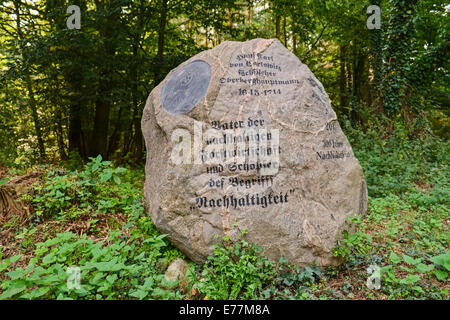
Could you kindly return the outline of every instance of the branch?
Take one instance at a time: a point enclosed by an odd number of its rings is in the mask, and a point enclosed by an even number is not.
[[[168,10],[175,8],[177,6],[183,2],[183,0],[181,0],[177,2],[169,7],[168,6]]]
[[[0,28],[4,30],[7,34],[14,38],[15,38],[15,35],[9,31],[5,28],[4,24],[0,24]],[[8,26],[10,27],[9,24]]]
[[[325,30],[329,24],[328,22],[322,29],[319,35],[311,47],[307,52],[305,55],[305,58],[309,55],[312,50],[314,49],[318,42],[321,38],[322,37]]]

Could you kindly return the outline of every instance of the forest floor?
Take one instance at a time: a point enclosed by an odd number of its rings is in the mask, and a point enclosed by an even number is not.
[[[271,261],[262,255],[258,248],[241,240],[234,242],[225,238],[218,244],[214,253],[203,266],[190,263],[186,279],[182,281],[167,281],[163,275],[170,262],[177,258],[186,258],[155,228],[143,206],[143,169],[120,168],[98,157],[77,170],[70,170],[61,166],[38,166],[24,170],[0,167],[0,299],[441,299],[448,300],[450,263],[449,244],[449,196],[448,143],[421,141],[421,149],[402,148],[394,138],[370,144],[371,137],[367,134],[357,138],[359,142],[352,141],[355,153],[363,166],[369,187],[368,215],[352,219],[349,223],[356,226],[357,232],[350,235],[346,233],[333,251],[342,261],[341,266],[322,268],[311,266],[302,269],[287,265],[283,260]],[[75,282],[77,269],[80,273],[80,286]],[[357,147],[371,144],[370,150]],[[431,158],[423,158],[424,153]]]

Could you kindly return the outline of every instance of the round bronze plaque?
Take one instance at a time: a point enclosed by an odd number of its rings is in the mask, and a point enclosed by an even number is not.
[[[201,60],[197,60],[190,63],[173,74],[168,81],[164,84],[161,95],[162,105],[167,112],[171,114],[184,114],[190,111],[205,95],[208,89],[211,76],[211,70],[210,65],[206,62]]]

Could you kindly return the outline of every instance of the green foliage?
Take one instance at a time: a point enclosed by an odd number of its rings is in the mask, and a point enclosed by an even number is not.
[[[8,181],[9,180],[5,177],[1,179],[0,180],[0,186],[1,186],[7,183]]]
[[[344,128],[353,147],[355,155],[362,165],[367,183],[369,194],[374,197],[387,196],[393,193],[398,194],[408,191],[413,192],[416,184],[426,182],[433,185],[432,193],[437,201],[442,201],[449,192],[449,188],[447,176],[449,171],[448,154],[450,150],[450,144],[431,134],[410,137],[407,130],[401,123],[397,123],[395,130],[390,137],[384,138],[379,134],[383,129],[379,126],[374,125],[368,128],[366,132],[361,128],[351,128],[347,122]]]
[[[210,299],[229,299],[233,300],[239,298],[246,299],[250,299],[259,293],[262,289],[264,285],[273,280],[277,273],[274,263],[265,257],[260,255],[261,249],[254,245],[250,245],[243,240],[235,242],[232,242],[229,238],[225,238],[221,245],[216,245],[213,254],[204,265],[201,275],[202,279],[193,286]]]
[[[35,198],[32,200],[36,207],[36,215],[46,218],[57,216],[65,216],[67,211],[72,218],[78,214],[82,214],[84,210],[97,210],[104,213],[109,212],[113,213],[117,210],[129,206],[139,198],[134,192],[132,180],[122,182],[121,177],[128,171],[124,168],[114,168],[110,161],[103,161],[100,155],[93,159],[84,166],[84,170],[80,171],[70,171],[60,170],[50,171],[45,178],[44,183],[40,184],[35,187]],[[117,195],[120,189],[120,196]]]
[[[393,299],[412,297],[423,299],[448,299],[448,290],[434,284],[434,280],[444,285],[448,278],[448,271],[446,267],[450,240],[447,223],[450,212],[448,205],[450,190],[448,182],[448,158],[449,144],[428,133],[413,135],[400,123],[396,123],[394,132],[388,138],[379,136],[380,127],[374,126],[366,131],[344,127],[349,133],[348,137],[353,145],[355,154],[364,169],[369,192],[369,212],[366,218],[356,217],[350,221],[350,226],[357,231],[351,235],[345,231],[338,245],[334,250],[335,255],[344,260],[341,270],[361,265],[366,266],[374,264],[381,268],[381,290],[373,293]]]
[[[287,299],[291,300],[298,299],[302,300],[315,298],[313,292],[318,289],[321,285],[319,281],[325,281],[326,278],[322,269],[314,266],[307,266],[302,269],[298,267],[290,266],[286,265],[283,257],[280,262],[280,266],[277,277],[272,283],[263,290],[258,298],[261,299],[281,299],[285,300]]]
[[[343,230],[343,239],[339,240],[337,246],[333,250],[333,255],[341,258],[346,259],[354,255],[363,255],[369,253],[372,248],[372,236],[367,234],[363,232],[359,232],[350,233],[346,230]],[[362,223],[360,216],[355,218],[351,219],[346,223],[353,228],[358,228]]]
[[[438,255],[431,258],[429,260],[439,267],[437,268],[439,269],[434,270],[434,274],[438,280],[443,281],[444,281],[448,280],[450,269],[450,252],[448,251],[444,254]]]
[[[17,231],[15,237],[20,246],[15,248],[20,254],[6,258],[2,255],[0,247],[0,299],[179,299],[183,297],[176,282],[165,281],[164,274],[167,265],[173,260],[183,256],[155,227],[144,210],[142,203],[142,170],[131,170],[115,167],[109,162],[97,157],[85,165],[82,171],[66,171],[62,169],[51,170],[35,188],[36,196],[32,202],[42,217],[64,224],[66,220],[76,221],[82,215],[88,215],[89,232],[82,235],[70,232],[51,233],[55,225],[48,229],[45,221],[35,222]],[[106,231],[108,236],[95,239],[94,235],[105,226],[99,226],[100,220],[96,216],[96,210],[106,212],[114,219],[114,213],[125,215],[126,224],[110,222]],[[80,267],[80,287],[74,285],[70,267]]]
[[[388,196],[369,199],[369,212],[367,218],[355,217],[349,223],[349,227],[359,230],[351,235],[345,231],[342,239],[334,250],[334,254],[345,261],[340,269],[351,268],[361,265],[368,266],[374,264],[381,267],[381,286],[380,293],[384,294],[393,299],[408,297],[440,299],[448,296],[448,290],[440,289],[432,284],[434,279],[444,284],[448,279],[449,255],[447,250],[450,240],[446,222],[450,213],[447,204],[448,196],[440,197],[439,193],[433,197],[433,190],[428,193],[414,189],[411,185],[410,190],[401,197],[392,194]]]
[[[15,256],[5,260],[0,265],[0,271],[5,272],[6,277],[1,286],[3,292],[0,299],[159,299],[178,299],[182,297],[178,291],[165,289],[163,287],[173,287],[174,283],[169,283],[164,280],[164,270],[162,266],[167,262],[163,252],[167,244],[163,235],[149,237],[142,242],[140,233],[134,233],[129,239],[125,237],[118,231],[112,231],[107,241],[94,242],[85,236],[79,237],[69,232],[57,234],[57,236],[44,242],[36,243],[33,250],[34,256],[26,267],[11,268],[22,256]],[[70,266],[79,266],[81,273],[80,287],[70,286],[70,272],[66,272]]]

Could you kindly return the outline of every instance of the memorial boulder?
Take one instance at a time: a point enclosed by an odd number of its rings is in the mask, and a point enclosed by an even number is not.
[[[155,226],[193,261],[202,262],[213,252],[213,247],[224,235],[234,239],[245,230],[245,241],[261,245],[264,254],[276,261],[283,256],[289,263],[301,266],[315,264],[322,266],[336,263],[332,250],[343,231],[347,217],[365,213],[367,208],[367,189],[362,170],[345,135],[341,129],[324,88],[305,64],[275,39],[256,39],[246,42],[227,41],[212,49],[200,53],[175,68],[149,95],[143,114],[142,126],[147,152],[145,195],[148,209]]]

